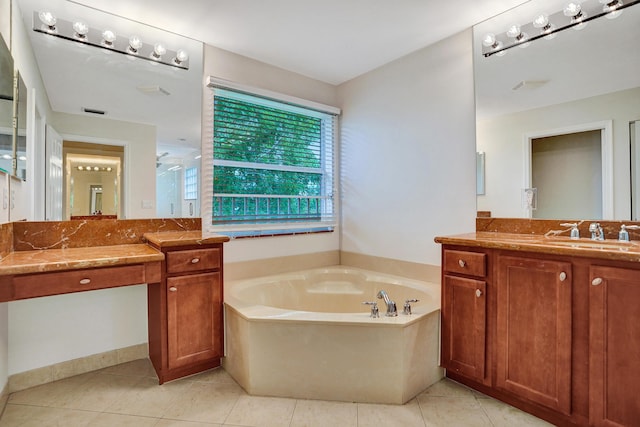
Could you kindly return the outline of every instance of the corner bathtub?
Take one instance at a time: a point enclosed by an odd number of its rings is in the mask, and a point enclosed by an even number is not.
[[[272,396],[358,402],[403,404],[444,376],[438,365],[440,290],[439,285],[349,267],[335,266],[279,275],[225,283],[225,325],[226,355],[222,365],[249,394]],[[398,307],[398,317],[385,317],[386,305],[375,296],[383,288]],[[370,307],[363,305],[362,301],[378,301],[380,318],[370,318]],[[420,301],[412,304],[413,315],[401,314],[405,300],[414,298]]]

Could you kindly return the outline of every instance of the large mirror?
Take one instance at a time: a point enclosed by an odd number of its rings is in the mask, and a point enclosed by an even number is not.
[[[36,195],[46,201],[45,219],[69,219],[73,216],[91,215],[106,209],[91,209],[91,200],[96,201],[87,186],[99,184],[86,182],[76,195],[77,185],[71,185],[72,172],[67,168],[75,168],[74,183],[80,182],[77,167],[103,161],[74,151],[76,144],[93,144],[95,148],[119,146],[123,152],[118,186],[102,186],[101,202],[113,201],[113,214],[120,218],[158,217],[166,208],[157,203],[156,192],[165,193],[163,188],[156,189],[158,166],[157,157],[163,155],[164,161],[191,163],[200,147],[200,132],[202,85],[202,43],[158,28],[151,27],[65,0],[16,0],[12,12],[20,14],[33,51],[51,111],[42,113],[46,118],[46,133],[45,154],[46,194]],[[149,54],[135,56],[119,53],[98,41],[98,46],[88,45],[74,33],[66,39],[47,33],[48,26],[39,19],[38,12],[51,12],[56,18],[54,33],[61,35],[77,21],[88,25],[87,37],[100,36],[107,30],[116,35],[114,45],[128,47],[131,36],[137,36],[144,43],[139,52],[157,43],[163,43],[170,53],[182,49],[188,53],[188,69],[164,64],[172,59],[150,60]],[[182,192],[174,203],[175,216],[183,216],[179,209],[186,204]],[[85,200],[90,204],[79,206],[79,200]],[[108,149],[102,155],[109,158]],[[175,179],[185,179],[181,173]],[[84,169],[83,179],[89,176]]]
[[[13,113],[13,85],[14,65],[12,57],[7,45],[2,37],[0,37],[0,170],[7,174],[12,173],[13,141],[13,125],[12,121]]]
[[[568,1],[533,0],[474,27],[474,71],[476,86],[477,130],[477,151],[484,153],[484,194],[478,195],[477,202],[478,211],[488,211],[496,217],[570,218],[583,219],[637,219],[637,214],[632,214],[633,203],[638,204],[638,197],[632,197],[632,173],[639,165],[631,161],[632,123],[640,119],[640,3],[629,6],[615,19],[599,18],[591,20],[581,29],[570,28],[559,32],[552,38],[541,38],[530,43],[524,48],[516,47],[506,50],[504,55],[482,56],[482,42],[486,35],[503,33],[516,23],[536,35],[540,33],[529,24],[540,14],[550,15],[563,10]],[[584,10],[602,11],[603,5],[597,0],[588,0],[581,3]]]

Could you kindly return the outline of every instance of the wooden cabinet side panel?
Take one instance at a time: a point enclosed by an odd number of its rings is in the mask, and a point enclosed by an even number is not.
[[[566,414],[571,412],[571,301],[572,295],[571,264],[565,262],[502,256],[498,258],[497,299],[496,386]]]
[[[442,365],[447,369],[474,379],[481,381],[485,379],[486,360],[485,356],[486,348],[486,283],[483,281],[445,275],[443,279],[442,330]]]
[[[636,270],[599,266],[593,266],[590,270],[590,311],[589,315],[590,335],[590,381],[589,385],[590,407],[590,424],[598,426],[631,426],[640,424],[640,345],[640,270]]]

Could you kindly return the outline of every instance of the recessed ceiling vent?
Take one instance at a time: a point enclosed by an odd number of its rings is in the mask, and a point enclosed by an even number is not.
[[[515,91],[520,90],[534,90],[548,83],[550,81],[546,80],[522,80],[524,81],[520,81],[517,85],[511,89]]]
[[[92,108],[82,107],[82,111],[86,113],[94,114],[99,115],[104,115],[107,113],[103,110],[94,109]]]
[[[154,96],[162,95],[166,96],[171,95],[169,91],[157,85],[153,86],[138,86],[137,89],[141,92],[147,95]]]

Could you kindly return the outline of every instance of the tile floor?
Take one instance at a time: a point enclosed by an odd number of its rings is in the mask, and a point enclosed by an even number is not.
[[[366,404],[248,396],[223,369],[219,368],[160,386],[150,363],[146,358],[13,393],[0,420],[0,426],[55,426],[74,427],[78,426],[195,427],[230,426],[271,427],[298,427],[305,426],[332,427],[397,426],[401,427],[462,426],[548,426],[549,424],[507,405],[447,380],[440,381],[404,405]]]

